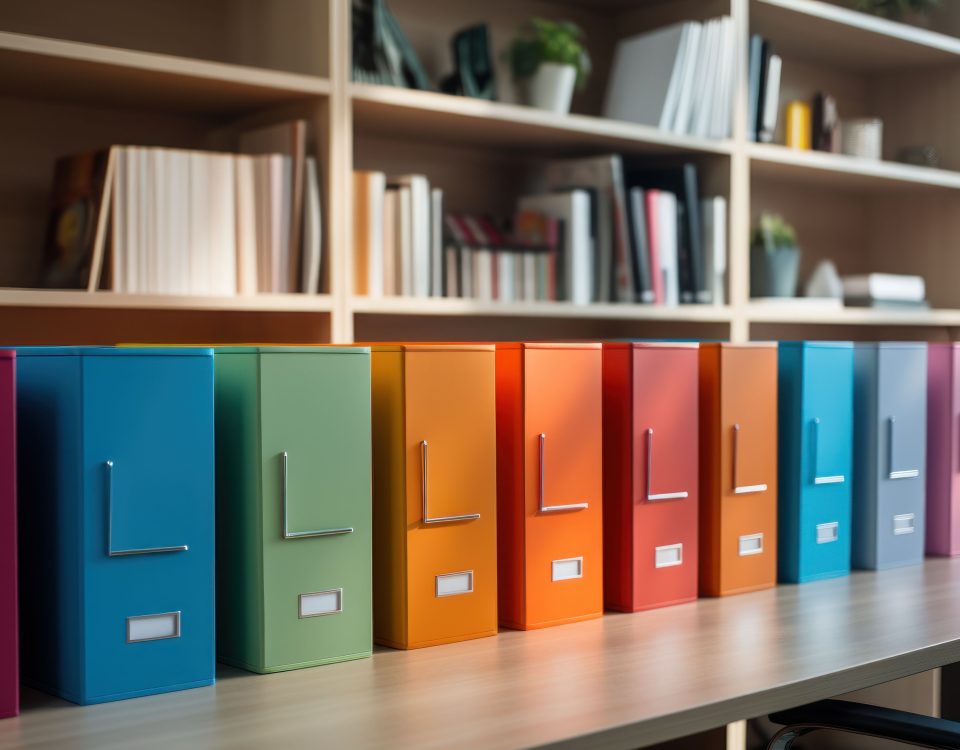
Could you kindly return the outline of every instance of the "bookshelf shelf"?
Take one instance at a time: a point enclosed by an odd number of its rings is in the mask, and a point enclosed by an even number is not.
[[[0,95],[90,104],[136,106],[153,110],[231,115],[308,98],[327,96],[331,90],[329,81],[322,77],[68,41],[0,31]]]
[[[732,148],[731,142],[677,135],[656,128],[601,118],[575,114],[560,116],[530,107],[381,85],[352,83],[349,87],[356,130],[363,132],[432,140],[456,144],[482,145],[520,150],[595,149],[619,150],[628,153],[684,153],[729,154]]]
[[[918,68],[960,61],[960,38],[873,16],[819,0],[753,0],[750,7],[752,29],[766,35],[782,53],[802,59],[814,56],[818,62],[841,66],[849,70],[866,71],[889,71],[910,67]]]
[[[330,295],[284,294],[261,294],[250,296],[216,297],[212,296],[127,294],[108,292],[94,292],[59,290],[0,288],[0,307],[103,309],[134,309],[141,310],[281,312],[331,312],[332,302]]]
[[[748,144],[747,152],[751,161],[751,171],[755,174],[799,182],[804,181],[834,188],[845,188],[869,191],[882,191],[914,189],[918,187],[951,190],[960,190],[960,172],[882,161],[877,161],[823,152],[791,149],[780,145],[764,144]]]
[[[808,325],[853,325],[860,326],[949,327],[960,326],[960,310],[949,309],[907,310],[846,307],[838,309],[805,308],[801,305],[791,306],[786,304],[773,306],[762,303],[749,303],[747,311],[747,316],[750,322]]]
[[[660,321],[722,323],[731,321],[731,312],[728,306],[704,305],[685,305],[672,307],[647,305],[607,304],[578,305],[562,302],[531,302],[509,303],[488,302],[470,299],[384,297],[380,298],[352,297],[350,307],[355,314],[385,314],[419,316],[427,315],[442,316],[557,318]]]

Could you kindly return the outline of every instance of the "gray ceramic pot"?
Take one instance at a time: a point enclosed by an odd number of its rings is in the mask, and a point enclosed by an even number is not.
[[[795,297],[796,293],[800,255],[800,248],[792,246],[783,246],[769,250],[762,245],[753,245],[751,249],[750,264],[750,285],[752,297]]]

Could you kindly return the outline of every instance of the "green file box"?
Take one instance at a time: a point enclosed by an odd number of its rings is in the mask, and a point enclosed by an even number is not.
[[[227,347],[215,350],[217,511],[217,617],[218,659],[261,674],[370,656],[372,649],[372,570],[370,360],[368,347]]]

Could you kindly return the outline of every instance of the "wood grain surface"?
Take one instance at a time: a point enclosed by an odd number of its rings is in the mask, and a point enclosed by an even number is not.
[[[216,687],[82,708],[26,690],[22,716],[0,722],[0,748],[211,748],[296,747],[403,748],[639,747],[960,661],[960,560],[930,559],[924,565],[775,589],[634,614],[613,614],[596,620],[533,632],[504,632],[498,637],[408,652],[380,650],[371,659],[261,677],[223,668]]]

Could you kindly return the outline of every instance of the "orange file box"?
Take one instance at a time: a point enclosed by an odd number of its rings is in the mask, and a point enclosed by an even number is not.
[[[607,343],[603,352],[603,433],[604,601],[608,609],[632,612],[696,599],[698,594],[698,450],[698,353],[696,344],[643,343]]]
[[[702,594],[716,596],[770,587],[776,583],[777,563],[777,349],[775,344],[712,344],[700,346],[700,590]]]
[[[600,344],[497,344],[498,555],[500,624],[511,628],[530,629],[599,617],[603,612],[602,537],[602,353]]]
[[[417,648],[497,634],[495,349],[493,345],[449,344],[407,344],[372,346],[372,385],[374,521],[374,637],[377,642],[397,648]]]

